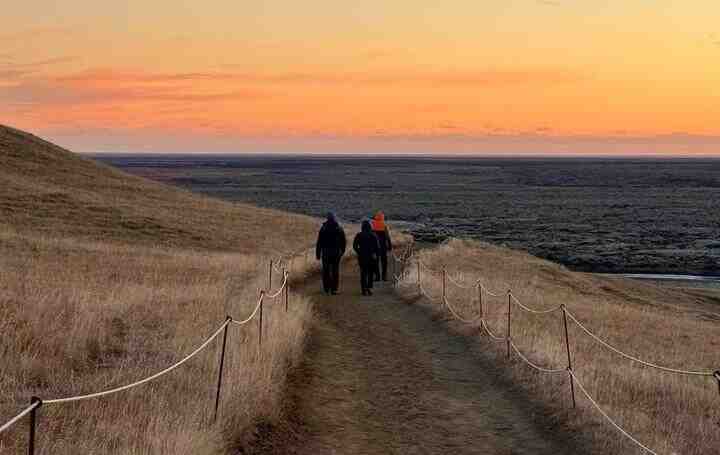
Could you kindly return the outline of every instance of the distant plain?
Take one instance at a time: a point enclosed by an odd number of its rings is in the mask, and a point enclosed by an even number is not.
[[[532,254],[564,264],[574,270],[613,273],[663,273],[720,275],[720,159],[529,159],[393,157],[344,157],[164,155],[99,155],[94,158],[119,167],[123,170],[220,198],[317,216],[334,209],[343,220],[355,222],[381,208],[396,225],[407,229],[423,240],[440,241],[450,236],[470,237],[525,250]]]

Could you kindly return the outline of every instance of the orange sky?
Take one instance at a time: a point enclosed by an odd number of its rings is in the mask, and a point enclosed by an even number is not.
[[[24,0],[4,6],[0,30],[0,122],[36,132],[78,151],[359,152],[646,154],[720,154],[720,3],[715,0],[503,0],[386,1],[342,2],[328,0],[240,2],[236,0],[120,2]]]

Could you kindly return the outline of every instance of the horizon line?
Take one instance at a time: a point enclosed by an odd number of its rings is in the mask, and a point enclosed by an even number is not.
[[[451,159],[556,159],[691,159],[702,159],[715,160],[720,159],[720,154],[685,154],[663,153],[619,154],[572,154],[550,153],[515,153],[509,154],[471,153],[393,152],[373,152],[369,153],[355,152],[134,152],[96,151],[94,152],[74,152],[84,156],[163,157],[178,157],[182,156],[203,157],[240,157],[263,158],[367,158],[375,159],[380,158],[428,158]]]

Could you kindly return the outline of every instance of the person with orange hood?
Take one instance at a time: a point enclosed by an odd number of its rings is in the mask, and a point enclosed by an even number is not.
[[[378,262],[376,266],[375,275],[376,282],[382,279],[382,281],[387,281],[387,253],[392,250],[392,244],[388,228],[385,222],[385,216],[383,212],[379,210],[371,222],[372,228],[379,241],[379,247]]]

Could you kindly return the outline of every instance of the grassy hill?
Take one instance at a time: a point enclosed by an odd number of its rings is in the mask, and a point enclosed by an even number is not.
[[[250,313],[266,280],[270,255],[311,246],[318,224],[311,218],[212,199],[122,173],[79,156],[32,135],[0,125],[0,331],[3,335],[0,345],[0,422],[4,422],[25,406],[33,395],[48,399],[93,392],[127,384],[161,370],[194,349],[230,315],[242,319]],[[222,453],[240,444],[257,423],[276,419],[287,370],[300,357],[310,314],[309,307],[301,296],[293,295],[289,314],[277,305],[267,305],[264,319],[265,343],[257,347],[257,324],[231,328],[221,418],[217,424],[210,424],[219,351],[217,343],[177,371],[131,392],[70,405],[45,405],[40,410],[42,425],[39,441],[41,453],[65,454],[86,453]],[[19,453],[25,450],[27,428],[23,423],[0,437],[0,452]],[[296,276],[307,271],[310,263],[296,260],[292,270]]]
[[[316,229],[316,223],[312,218],[241,204],[231,204],[137,177],[79,156],[30,134],[0,125],[0,225],[13,227],[19,232],[43,235],[139,244],[227,251],[242,251],[249,252],[272,249],[281,250],[294,244],[296,238],[309,236]]]
[[[541,314],[528,312],[518,305],[512,305],[509,318],[507,289],[527,307],[537,310],[554,310],[562,303],[584,326],[626,353],[656,364],[678,369],[711,372],[718,368],[718,351],[720,336],[718,292],[662,286],[631,280],[574,272],[560,265],[517,251],[480,242],[455,239],[434,249],[421,251],[420,258],[434,270],[446,269],[450,276],[464,281],[467,289],[449,283],[446,293],[456,311],[472,323],[459,329],[481,335],[478,339],[489,359],[494,360],[512,381],[523,386],[527,393],[547,407],[555,421],[568,429],[568,434],[591,441],[592,453],[615,454],[641,453],[600,415],[576,386],[578,410],[571,410],[569,377],[564,370],[568,364],[561,311],[556,310]],[[717,383],[712,377],[674,374],[642,366],[604,347],[589,336],[570,319],[568,323],[568,339],[574,372],[601,407],[633,435],[659,453],[697,454],[717,452],[720,442]],[[531,361],[545,369],[560,369],[556,374],[539,373],[514,354],[508,361],[505,340],[509,320],[511,324],[512,343]],[[485,323],[500,339],[495,346],[474,317],[479,313],[475,278],[491,291],[482,293]],[[443,295],[442,279],[424,271],[423,288],[432,296]],[[417,299],[416,270],[411,270],[400,287],[407,299]]]

